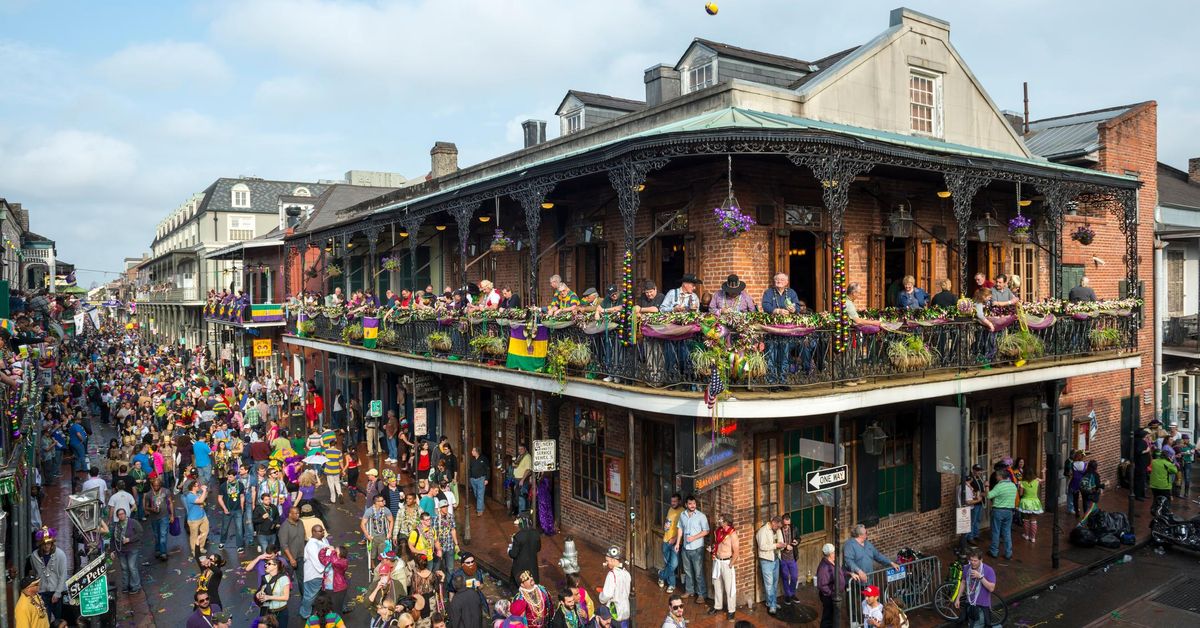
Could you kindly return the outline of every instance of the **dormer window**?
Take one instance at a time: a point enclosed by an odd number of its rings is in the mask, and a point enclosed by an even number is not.
[[[909,91],[910,97],[910,129],[913,133],[938,137],[942,137],[942,95],[941,90],[942,84],[940,75],[921,71],[910,71]]]
[[[247,185],[240,183],[233,186],[231,193],[231,206],[237,208],[247,208],[251,207],[250,198],[250,190]]]
[[[716,57],[698,58],[696,64],[687,69],[687,92],[691,93],[709,87],[715,84],[716,74]]]
[[[584,110],[582,107],[572,112],[569,112],[564,118],[566,129],[566,133],[570,134],[583,130],[584,126]]]

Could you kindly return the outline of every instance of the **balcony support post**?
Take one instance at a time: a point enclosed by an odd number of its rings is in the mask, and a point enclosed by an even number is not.
[[[377,251],[377,241],[385,229],[380,225],[374,225],[367,230],[369,258],[364,266],[364,288],[369,287],[373,293],[380,293],[375,295],[377,299],[381,299],[383,293],[377,290],[377,275],[380,264]]]
[[[637,292],[635,284],[638,276],[637,259],[636,217],[640,206],[640,195],[649,172],[663,168],[670,160],[665,157],[656,157],[648,159],[627,159],[616,162],[607,169],[607,176],[618,198],[618,208],[622,219],[624,251],[622,253],[622,261],[627,253],[630,257],[629,285],[624,285],[627,277],[622,277],[617,283],[623,295],[623,300],[626,305],[622,310],[619,317],[621,328],[628,330],[633,314],[631,304],[635,302],[631,296]],[[636,367],[630,366],[631,372]],[[618,358],[617,363],[624,362]]]
[[[1055,234],[1050,243],[1051,260],[1050,265],[1051,277],[1050,286],[1051,298],[1057,298],[1068,287],[1062,285],[1061,260],[1063,245],[1062,235],[1067,207],[1079,193],[1079,187],[1070,183],[1057,181],[1037,185],[1038,189],[1045,197],[1045,203],[1047,218]]]
[[[451,206],[448,211],[455,220],[457,230],[460,266],[460,282],[463,287],[467,285],[467,248],[470,235],[471,220],[480,206],[480,202],[468,202]]]
[[[1047,449],[1046,470],[1046,483],[1047,503],[1052,513],[1051,557],[1052,569],[1060,568],[1060,541],[1062,529],[1060,521],[1060,510],[1059,506],[1062,490],[1062,476],[1056,471],[1062,468],[1063,432],[1062,419],[1060,415],[1060,396],[1066,381],[1060,379],[1046,382],[1045,391],[1047,397],[1050,426],[1050,439],[1053,446]]]
[[[529,248],[530,270],[528,300],[527,305],[534,305],[538,303],[538,268],[540,241],[540,229],[542,206],[547,194],[555,187],[556,181],[548,179],[536,179],[509,195],[521,205],[524,215],[526,228],[529,235]]]
[[[420,215],[410,215],[401,221],[401,225],[409,234],[408,241],[410,261],[409,284],[414,293],[418,289],[416,285],[417,259],[417,252],[420,244],[419,233],[422,224],[424,220],[424,216]]]
[[[973,200],[979,190],[991,181],[987,177],[970,172],[962,171],[949,171],[944,173],[944,178],[947,188],[951,194],[954,215],[957,223],[958,231],[958,236],[960,295],[967,295],[970,280],[967,276],[967,235],[971,228],[971,212]]]
[[[349,302],[351,290],[350,276],[351,268],[351,262],[350,249],[348,245],[351,239],[351,234],[345,234],[342,237],[343,267],[342,271],[344,296],[343,294],[344,302]]]

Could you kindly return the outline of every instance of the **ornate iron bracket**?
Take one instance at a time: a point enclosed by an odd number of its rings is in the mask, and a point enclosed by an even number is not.
[[[958,227],[958,237],[960,294],[965,296],[969,283],[967,276],[967,234],[970,228],[973,201],[979,190],[989,183],[991,179],[983,175],[962,171],[949,171],[944,173],[944,179],[951,195],[953,211]]]
[[[462,285],[466,285],[467,279],[467,247],[470,234],[470,225],[475,212],[479,209],[481,201],[456,203],[447,208],[447,212],[454,218],[456,224],[460,258],[461,278]]]
[[[618,207],[622,217],[626,250],[633,251],[636,245],[635,240],[636,217],[640,204],[639,188],[644,184],[649,172],[660,169],[670,162],[668,157],[658,157],[647,159],[631,159],[621,160],[611,165],[607,171],[608,178],[618,198]]]

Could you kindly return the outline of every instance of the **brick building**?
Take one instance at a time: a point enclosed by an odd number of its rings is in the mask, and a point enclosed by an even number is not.
[[[677,64],[647,69],[645,104],[572,91],[560,109],[563,136],[545,142],[535,121],[524,149],[460,170],[448,144],[434,146],[430,180],[347,208],[331,224],[285,239],[292,275],[322,250],[339,264],[345,289],[463,285],[485,278],[514,290],[526,304],[547,304],[554,273],[576,291],[613,285],[632,293],[649,279],[666,292],[688,274],[699,276],[705,303],[731,272],[739,275],[757,304],[777,273],[784,273],[813,314],[780,316],[637,315],[627,306],[611,319],[562,321],[525,311],[495,317],[410,314],[381,331],[379,348],[366,349],[345,330],[358,322],[339,313],[308,312],[314,330],[283,337],[287,346],[318,356],[302,369],[307,377],[320,370],[322,386],[403,410],[426,437],[448,436],[460,450],[477,445],[493,462],[514,454],[518,443],[549,441],[559,468],[542,476],[559,526],[596,544],[625,543],[635,567],[657,568],[663,508],[673,492],[696,493],[709,516],[728,512],[747,533],[775,513],[791,517],[801,535],[801,577],[816,566],[821,544],[842,539],[850,522],[864,521],[886,552],[907,544],[927,548],[953,541],[955,494],[962,468],[1012,455],[1054,469],[1094,409],[1099,429],[1087,444],[1111,475],[1116,466],[1122,399],[1142,396],[1152,383],[1150,309],[1133,301],[1150,291],[1152,222],[1140,216],[1155,198],[1154,105],[1139,105],[1097,126],[1098,154],[1094,164],[1042,158],[1003,116],[950,43],[949,23],[900,8],[871,42],[810,62],[704,40],[690,43]],[[948,278],[956,295],[970,295],[975,275],[1018,274],[1031,328],[1021,335],[1013,312],[992,311],[993,333],[968,313],[895,311],[897,283],[906,274],[931,295]],[[521,337],[525,328],[547,327],[552,342],[587,346],[591,359],[560,377],[506,368],[472,339]],[[733,394],[710,412],[700,391],[709,383],[703,360],[715,356],[758,367],[724,377]],[[807,491],[806,473],[841,462],[849,466],[849,486],[832,495]],[[1081,265],[1105,303],[1085,312],[1054,302],[1077,281]],[[739,604],[758,600],[761,591],[748,544],[739,567]],[[731,237],[719,226],[715,209],[734,205],[749,217],[748,231]],[[842,292],[849,283],[863,288],[855,300],[867,323],[842,319]],[[1014,338],[1038,337],[1042,351],[1005,353]],[[901,360],[909,342],[934,350],[916,363]],[[1084,222],[1096,237],[1086,248],[1068,235]],[[384,255],[408,258],[399,272],[379,272]],[[1019,214],[1033,220],[1028,234],[1005,228]],[[714,341],[705,330],[720,321],[729,340]],[[498,228],[515,243],[493,247]]]

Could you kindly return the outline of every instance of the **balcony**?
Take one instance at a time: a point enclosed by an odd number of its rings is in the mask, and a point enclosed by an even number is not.
[[[582,316],[572,319],[532,319],[529,311],[507,312],[476,318],[425,313],[401,314],[402,323],[380,321],[376,348],[364,350],[504,369],[511,344],[525,344],[526,333],[545,339],[550,357],[542,370],[549,373],[561,390],[569,380],[691,394],[710,385],[713,368],[718,368],[724,385],[735,393],[794,391],[797,395],[828,394],[830,388],[859,385],[884,387],[991,374],[1012,366],[1022,371],[1126,357],[1136,346],[1137,318],[1129,303],[1089,304],[1088,311],[1068,309],[1076,306],[1056,304],[1057,313],[1035,305],[1025,314],[994,312],[989,318],[998,328],[992,332],[973,318],[954,318],[949,312],[921,311],[902,319],[899,312],[873,313],[895,316],[880,326],[850,326],[842,343],[837,341],[836,323],[829,314],[778,318],[763,314],[725,314],[719,319],[699,314],[658,314],[640,318],[637,342],[624,342],[616,322]],[[306,316],[300,336],[362,349],[361,321],[347,319],[340,311],[318,308]],[[297,320],[288,323],[290,333],[296,333]]]
[[[143,294],[139,294],[140,299],[146,302],[155,303],[180,304],[192,304],[198,300],[196,288],[173,288],[166,288],[152,289]]]
[[[282,327],[285,323],[283,304],[275,303],[257,304],[246,302],[241,302],[231,299],[209,299],[204,308],[203,314],[206,321],[237,327],[247,328],[256,327]]]
[[[1196,314],[1182,316],[1172,316],[1163,321],[1162,340],[1162,345],[1164,353],[1186,357],[1200,357],[1200,322]]]

